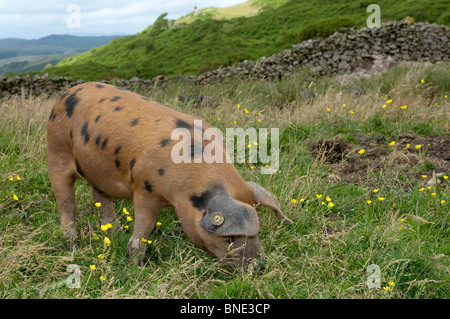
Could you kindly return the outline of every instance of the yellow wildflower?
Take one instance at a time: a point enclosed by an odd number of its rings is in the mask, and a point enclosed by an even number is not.
[[[431,193],[432,196],[436,196],[436,193]]]
[[[420,192],[424,191],[426,189],[424,188],[420,188],[419,191]]]
[[[354,111],[351,110],[350,113],[353,114],[354,114]]]
[[[235,124],[237,124],[237,121],[232,122]]]
[[[398,229],[399,231],[403,230],[403,227],[400,226]]]
[[[147,239],[143,238],[141,239],[143,243],[144,241],[144,243],[147,242]]]
[[[294,204],[298,202],[297,201],[296,199],[292,199],[292,201],[290,201]]]
[[[373,192],[376,193],[380,190],[378,189],[374,189]]]
[[[16,180],[21,180],[20,176],[17,175],[16,178]]]
[[[20,199],[17,197],[18,196],[14,194],[13,197],[14,200],[18,201]]]
[[[161,222],[157,222],[156,224],[157,226],[161,226],[163,224]]]
[[[444,200],[439,201],[442,203],[440,204],[445,204],[446,201]]]
[[[393,141],[389,143],[390,146],[394,146],[396,142],[394,141]]]
[[[299,200],[301,204],[302,203],[305,201],[305,198],[302,198]]]
[[[99,238],[94,232],[93,236],[94,240],[98,240]]]
[[[126,217],[127,221],[132,221],[132,217],[128,216],[127,215],[127,219]]]
[[[91,270],[95,270],[96,268],[96,266],[95,265],[91,265],[89,266]]]
[[[101,203],[100,202],[96,202],[95,205],[97,207],[101,207]]]
[[[422,79],[421,82],[422,83],[426,82]]]
[[[103,254],[99,254],[98,257],[99,259],[103,260],[104,259],[104,255]]]
[[[406,109],[407,107],[407,105],[402,106],[399,108],[403,109]]]
[[[316,194],[316,196],[319,200],[322,196],[322,194]]]
[[[334,207],[335,205],[331,202],[329,202],[328,205],[330,208]]]
[[[392,281],[391,281],[387,283],[392,287],[396,284]]]
[[[346,106],[346,104],[341,105],[345,108]]]
[[[387,286],[382,288],[386,291],[390,291],[390,287]]]
[[[367,200],[367,204],[371,205],[370,204],[373,202],[371,200]]]
[[[331,198],[327,197],[326,196],[326,201],[331,202]]]
[[[130,214],[129,213],[126,208],[123,208],[123,213],[126,215]]]
[[[13,181],[14,180],[12,176],[11,178],[10,176],[9,181]]]
[[[109,238],[107,236],[106,238],[105,236],[104,241],[107,246],[110,246],[111,244],[111,242]]]
[[[385,104],[381,107],[384,109],[388,106]]]
[[[416,149],[420,149],[422,146],[423,145],[419,144],[415,146]]]
[[[404,222],[405,222],[405,219],[400,218],[399,221]]]
[[[101,230],[104,231],[108,230],[108,226],[106,225],[101,225]]]
[[[249,112],[245,107],[244,110],[247,115]]]
[[[392,99],[388,100],[386,100],[386,103],[389,104],[392,102]]]
[[[261,122],[261,119],[258,119],[258,122]]]
[[[366,150],[362,149],[357,153],[361,154],[361,155],[365,153],[365,151]]]
[[[423,179],[426,179],[427,177],[427,175],[421,175]]]
[[[382,197],[379,197],[378,200],[380,201],[382,201],[386,198]]]
[[[329,108],[326,109],[328,110],[326,111],[331,112],[331,109]]]
[[[406,144],[406,145],[405,149],[409,149],[410,145],[411,144]]]
[[[100,280],[103,281],[107,280],[106,279],[105,276],[100,276]]]
[[[449,177],[445,175],[443,176],[444,180],[447,180],[448,178]]]

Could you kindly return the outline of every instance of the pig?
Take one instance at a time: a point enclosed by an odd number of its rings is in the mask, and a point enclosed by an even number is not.
[[[74,199],[74,184],[77,178],[81,178],[92,186],[94,200],[101,203],[99,210],[102,224],[113,223],[117,220],[112,201],[115,197],[133,201],[134,209],[134,230],[127,247],[128,254],[133,263],[142,264],[146,246],[142,239],[146,239],[155,226],[158,214],[163,207],[173,207],[185,233],[193,243],[205,249],[222,260],[244,268],[251,260],[263,258],[263,248],[258,237],[259,219],[255,208],[260,205],[271,208],[282,221],[293,223],[282,212],[276,196],[255,183],[244,181],[232,163],[174,163],[171,159],[171,149],[176,142],[171,137],[174,130],[184,129],[190,131],[200,129],[193,122],[199,118],[179,112],[140,95],[104,83],[88,82],[73,87],[62,94],[51,111],[47,127],[47,149],[48,171],[58,208],[61,226],[66,237],[73,241],[77,238],[76,225],[76,207]],[[213,127],[203,120],[201,131]]]

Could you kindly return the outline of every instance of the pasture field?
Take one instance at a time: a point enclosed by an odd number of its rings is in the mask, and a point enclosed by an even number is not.
[[[208,86],[195,86],[182,82],[140,93],[178,110],[200,116],[223,131],[228,127],[280,128],[280,167],[274,174],[262,175],[259,169],[262,163],[235,164],[245,180],[256,182],[277,195],[284,214],[295,222],[290,225],[281,223],[267,208],[260,208],[260,238],[265,248],[265,269],[259,273],[251,267],[245,272],[227,268],[205,251],[193,245],[184,234],[173,210],[165,209],[159,216],[158,223],[151,235],[144,267],[129,265],[126,248],[133,226],[133,207],[131,202],[116,199],[117,222],[126,227],[114,235],[110,229],[103,230],[89,186],[79,179],[76,184],[78,242],[75,251],[62,238],[57,209],[46,166],[46,124],[50,111],[58,96],[18,97],[0,101],[0,299],[13,298],[350,298],[422,298],[450,298],[450,145],[449,62],[436,65],[396,66],[386,72],[367,79],[343,81],[341,77],[313,79],[301,72],[276,82],[242,80]],[[219,105],[198,107],[190,103],[181,103],[176,98],[184,93],[213,97]],[[81,275],[78,289],[69,287],[68,265],[77,265]],[[365,94],[358,96],[345,90],[354,85],[364,87]],[[105,244],[104,237],[109,237],[110,245]]]

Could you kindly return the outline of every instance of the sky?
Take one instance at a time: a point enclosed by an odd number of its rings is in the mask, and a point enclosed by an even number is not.
[[[131,0],[126,1],[108,0],[42,0],[0,0],[0,38],[14,38],[37,39],[52,34],[67,34],[84,36],[91,35],[128,35],[135,34],[144,30],[155,21],[157,17],[167,11],[169,19],[177,19],[193,11],[195,5],[199,8],[214,7],[226,7],[245,2],[245,0],[151,0],[147,1]]]

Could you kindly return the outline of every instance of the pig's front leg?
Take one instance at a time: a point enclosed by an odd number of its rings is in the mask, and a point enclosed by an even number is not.
[[[138,264],[143,266],[144,262],[145,253],[147,246],[147,240],[149,235],[155,226],[157,216],[164,205],[161,199],[151,194],[146,190],[136,190],[133,197],[133,201],[135,213],[134,226],[134,231],[127,248],[129,256],[133,264]]]

